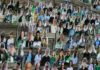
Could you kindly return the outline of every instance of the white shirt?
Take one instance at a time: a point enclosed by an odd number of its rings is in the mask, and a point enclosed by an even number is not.
[[[98,53],[97,57],[97,61],[100,61],[100,53]]]
[[[66,12],[63,11],[61,17],[62,20],[64,20],[66,16]]]
[[[10,44],[14,44],[14,38],[10,38],[9,40],[8,38],[7,45],[8,47]]]
[[[35,57],[34,62],[35,60],[35,65],[39,63],[40,63],[41,59],[41,55],[37,54]]]
[[[84,29],[84,31],[87,31],[88,29],[89,28],[85,26]]]
[[[74,56],[73,54],[72,59],[73,64],[77,64],[78,60],[78,59],[77,55],[75,58]]]
[[[48,7],[52,7],[53,9],[53,5],[51,1],[48,6]]]
[[[72,67],[69,67],[65,70],[73,70],[73,68]]]
[[[77,42],[72,39],[71,38],[70,45],[69,49],[70,47],[70,49],[76,47],[77,47],[78,43],[77,45]]]
[[[42,27],[37,27],[37,31],[43,32],[42,31]]]
[[[61,27],[62,28],[58,27],[57,29],[58,33],[59,31],[61,35],[63,32],[63,28]]]
[[[85,39],[83,38],[81,38],[78,43],[78,45],[85,46]]]
[[[33,42],[33,47],[38,47],[36,46],[41,47],[41,41],[37,41],[39,42]]]
[[[12,23],[13,23],[18,20],[18,16],[14,15],[12,17]]]
[[[51,33],[56,33],[57,29],[57,26],[55,25],[56,26],[52,25],[51,26]]]
[[[24,50],[22,48],[20,54],[22,56],[24,56]]]
[[[32,22],[30,22],[29,28],[29,32],[34,32],[36,27],[35,22],[33,25]]]

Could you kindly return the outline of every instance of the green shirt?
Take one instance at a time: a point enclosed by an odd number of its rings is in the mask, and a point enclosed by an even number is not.
[[[95,70],[100,70],[100,65],[96,65],[95,68]]]
[[[22,39],[24,40],[18,40],[17,42],[17,46],[18,48],[22,46],[23,47],[25,47],[26,43],[26,39]]]
[[[65,56],[65,62],[69,63],[71,60],[71,56]]]
[[[56,60],[56,58],[55,57],[51,57],[50,60],[50,64],[53,65]]]
[[[32,12],[33,14],[35,10],[35,6],[33,4],[32,8]]]

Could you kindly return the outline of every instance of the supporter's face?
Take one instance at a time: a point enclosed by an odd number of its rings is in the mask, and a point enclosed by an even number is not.
[[[41,9],[41,15],[45,14],[44,13],[43,9],[42,11]]]
[[[63,56],[63,51],[61,51],[60,54],[60,56]]]
[[[41,50],[41,49],[39,47],[38,52],[39,54]]]
[[[49,25],[49,21],[48,23],[47,19],[45,23],[48,25]]]
[[[43,25],[42,24],[40,20],[39,22],[39,26]]]
[[[40,4],[38,2],[34,2],[34,6],[38,6]]]
[[[8,36],[11,38],[14,36],[12,35]]]
[[[53,68],[52,70],[58,70],[56,66],[54,67]]]
[[[16,69],[18,69],[20,67],[17,63]]]
[[[46,49],[46,55],[50,54],[49,53],[49,49]]]
[[[69,25],[69,28],[72,28],[72,25]]]
[[[46,55],[48,55],[48,53],[50,52],[46,51]]]
[[[55,54],[54,50],[52,53],[51,51],[51,55],[54,56]]]
[[[53,24],[56,24],[56,19],[54,19],[53,22]]]
[[[88,67],[86,66],[87,64],[86,59],[85,61],[83,58],[82,63],[83,68],[84,67]]]
[[[34,14],[37,14],[36,10]]]
[[[37,32],[37,36],[40,36],[39,32],[38,34]]]
[[[31,40],[32,36],[32,34],[29,34],[28,37],[29,40]]]
[[[33,50],[29,49],[29,53],[33,52],[31,51]]]
[[[70,55],[70,51],[67,51],[66,54],[69,55]]]
[[[21,35],[21,37],[24,37],[24,32],[22,30]]]
[[[65,39],[64,40],[64,36],[63,33],[60,37],[60,38],[63,42]]]
[[[4,53],[4,49],[2,48],[0,48],[0,53]]]

